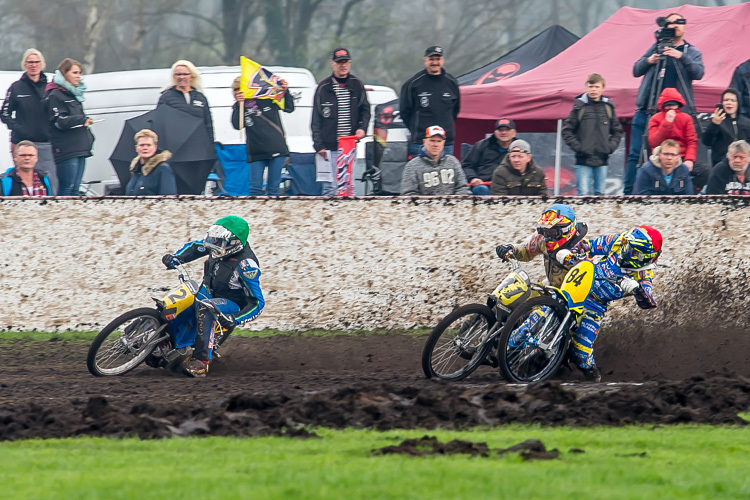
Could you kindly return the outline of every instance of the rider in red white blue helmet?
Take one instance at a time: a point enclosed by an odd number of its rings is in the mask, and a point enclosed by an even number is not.
[[[543,256],[547,280],[551,286],[561,286],[566,273],[576,262],[568,263],[559,261],[556,257],[560,251],[566,250],[568,255],[572,253],[579,253],[576,248],[585,236],[588,230],[586,223],[577,221],[574,210],[570,206],[563,204],[554,204],[545,210],[538,220],[536,230],[533,234],[529,235],[522,244],[501,244],[496,247],[496,253],[501,259],[506,260],[508,252],[512,252],[516,259],[520,261],[529,261],[540,255]]]
[[[594,282],[593,289],[584,303],[584,314],[581,323],[575,330],[571,330],[571,353],[587,379],[597,381],[601,379],[601,374],[595,363],[593,345],[598,335],[601,321],[606,313],[610,302],[629,296],[634,296],[638,306],[643,309],[654,309],[657,305],[653,295],[653,270],[661,253],[663,240],[660,232],[651,226],[642,225],[620,234],[612,234],[582,241],[576,250],[585,250],[587,258],[598,256],[604,257],[594,267]],[[558,253],[557,257],[563,261],[568,262],[581,259],[565,250]]]

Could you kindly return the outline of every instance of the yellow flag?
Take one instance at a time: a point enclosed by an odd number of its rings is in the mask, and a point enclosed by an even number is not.
[[[284,98],[285,92],[279,84],[279,78],[268,70],[252,60],[242,56],[241,59],[241,71],[240,90],[243,92],[246,99],[273,99],[281,109],[284,109]]]

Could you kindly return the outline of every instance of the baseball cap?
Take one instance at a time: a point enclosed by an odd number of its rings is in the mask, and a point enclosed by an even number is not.
[[[437,45],[435,46],[431,46],[425,50],[425,57],[429,57],[434,55],[443,56],[444,56],[444,52],[442,47]]]
[[[436,125],[437,126],[431,126],[426,129],[426,133],[425,137],[428,138],[435,136],[440,136],[444,139],[446,138],[446,134],[445,130],[441,127]]]
[[[509,152],[514,152],[531,153],[530,145],[526,140],[517,139],[510,144]]]
[[[514,121],[508,118],[502,118],[498,120],[497,120],[495,124],[495,129],[502,128],[500,127],[505,127],[516,130],[516,127]]]
[[[351,56],[349,51],[345,48],[336,48],[332,53],[331,60],[335,62],[339,62],[345,60],[351,60]]]

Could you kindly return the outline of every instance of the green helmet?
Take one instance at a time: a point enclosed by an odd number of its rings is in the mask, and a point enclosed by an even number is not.
[[[206,247],[210,249],[212,257],[217,258],[225,257],[241,251],[247,243],[249,231],[249,226],[245,220],[236,216],[227,216],[220,219],[213,225],[209,228],[203,243]]]

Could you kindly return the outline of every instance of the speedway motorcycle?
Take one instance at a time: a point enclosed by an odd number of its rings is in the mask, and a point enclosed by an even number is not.
[[[486,304],[477,303],[464,305],[454,310],[441,320],[431,333],[423,349],[422,358],[422,369],[427,378],[433,377],[449,381],[457,381],[466,378],[482,364],[488,364],[496,368],[498,364],[496,353],[497,340],[505,324],[516,308],[530,298],[547,292],[547,287],[532,282],[526,271],[522,269],[514,256],[508,259],[512,270],[507,276],[487,298]]]
[[[519,383],[537,382],[546,380],[553,376],[568,358],[568,348],[571,340],[570,329],[580,324],[583,314],[584,302],[593,289],[595,279],[605,280],[619,286],[623,277],[594,277],[594,263],[584,259],[569,270],[560,288],[548,287],[537,296],[521,304],[506,320],[499,335],[497,354],[500,371],[507,381]]]
[[[103,328],[91,344],[87,357],[87,366],[90,373],[96,376],[122,375],[132,370],[145,361],[149,367],[178,370],[191,356],[196,336],[196,304],[205,305],[215,321],[214,342],[214,355],[229,335],[231,330],[222,329],[218,318],[224,316],[215,305],[200,298],[200,285],[190,277],[187,269],[181,264],[176,267],[180,285],[161,299],[153,298],[156,308],[138,308],[125,313],[115,319]]]

